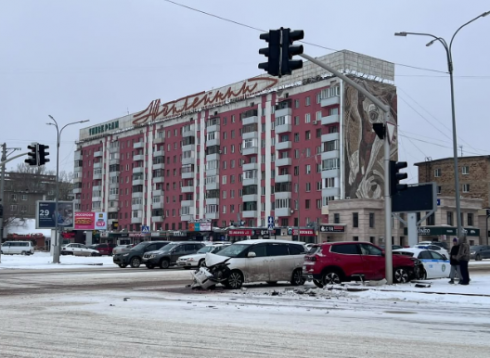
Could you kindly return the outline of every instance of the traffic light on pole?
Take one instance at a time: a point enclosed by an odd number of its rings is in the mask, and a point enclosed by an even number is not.
[[[48,147],[50,146],[40,144],[38,145],[39,159],[39,165],[44,165],[51,160],[50,159],[46,157],[50,154],[45,150],[50,148]]]
[[[272,76],[280,76],[280,66],[279,68],[281,46],[280,46],[281,30],[270,30],[269,32],[260,35],[260,39],[264,40],[269,43],[267,48],[263,48],[259,50],[259,54],[265,55],[268,59],[268,61],[263,63],[259,63],[258,68],[262,69]]]
[[[400,184],[400,182],[408,177],[407,173],[401,173],[400,170],[407,167],[407,162],[402,162],[390,161],[390,196],[394,195],[401,191],[406,190],[408,186],[407,184]]]
[[[281,42],[282,51],[281,68],[280,75],[290,75],[294,70],[303,68],[303,60],[292,60],[293,56],[303,54],[303,45],[293,45],[294,41],[300,40],[304,38],[304,30],[298,30],[292,31],[288,28],[286,29],[282,29],[282,44]]]
[[[28,149],[31,151],[26,155],[28,155],[28,159],[25,159],[25,163],[31,166],[39,166],[39,147],[38,143],[32,143],[32,144],[28,146]]]

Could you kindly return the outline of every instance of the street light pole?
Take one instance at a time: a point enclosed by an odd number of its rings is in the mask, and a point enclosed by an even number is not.
[[[458,156],[456,121],[454,88],[453,73],[452,46],[455,37],[461,29],[480,18],[489,15],[490,11],[488,11],[471,20],[459,27],[453,35],[449,44],[448,45],[445,39],[428,33],[402,32],[395,33],[395,36],[402,36],[413,35],[431,37],[434,39],[425,45],[429,47],[436,41],[440,42],[443,46],[446,52],[448,71],[450,78],[451,101],[452,117],[453,145],[454,168],[455,186],[455,195],[457,222],[457,234],[460,241],[464,237],[461,219],[460,192],[459,181]]]
[[[67,124],[60,129],[59,129],[57,121],[50,115],[47,116],[55,123],[47,123],[47,125],[54,125],[56,129],[57,133],[57,144],[56,167],[56,181],[55,204],[55,240],[53,252],[53,263],[58,264],[60,263],[61,243],[60,237],[59,222],[58,204],[59,198],[59,160],[60,140],[63,129],[70,125],[87,122],[90,120],[85,120],[73,122]]]

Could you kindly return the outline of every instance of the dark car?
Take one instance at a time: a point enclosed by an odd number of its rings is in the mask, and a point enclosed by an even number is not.
[[[200,249],[206,245],[201,242],[192,242],[186,241],[184,242],[174,242],[156,251],[146,252],[143,258],[143,262],[147,268],[152,269],[155,267],[159,267],[162,269],[166,269],[171,266],[176,265],[177,260],[182,256],[194,254]]]
[[[117,254],[113,256],[113,262],[119,266],[119,267],[124,268],[129,265],[133,268],[137,268],[141,265],[144,254],[148,252],[157,250],[170,243],[169,241],[146,241],[140,243],[130,250],[129,252]]]
[[[305,261],[303,269],[303,275],[309,281],[313,280],[314,284],[321,288],[327,284],[334,284],[355,278],[361,277],[366,280],[380,280],[385,278],[385,254],[381,248],[368,242],[337,242],[335,243],[326,243],[313,246],[305,257]],[[402,283],[407,282],[419,276],[416,266],[417,260],[410,257],[399,255],[393,255],[393,281],[396,283]]]
[[[484,245],[478,245],[474,246],[470,246],[470,258],[479,261],[483,259],[489,259],[490,257],[490,246]]]
[[[101,244],[95,244],[90,246],[89,248],[99,251],[100,254],[103,255],[112,256],[113,244],[110,244],[105,243]]]

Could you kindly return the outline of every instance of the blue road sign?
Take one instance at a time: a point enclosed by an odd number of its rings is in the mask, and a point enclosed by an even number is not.
[[[141,227],[142,233],[150,233],[150,227],[148,226],[144,226],[144,225]]]
[[[440,206],[441,204],[441,199],[437,199],[437,206]]]

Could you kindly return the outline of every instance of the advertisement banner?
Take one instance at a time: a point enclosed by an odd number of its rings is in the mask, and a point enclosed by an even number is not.
[[[76,212],[75,215],[75,222],[74,229],[77,230],[92,230],[94,229],[95,217],[95,213],[93,212]]]
[[[58,201],[58,212],[56,212],[56,205],[55,201],[36,201],[36,229],[55,229],[57,225],[55,224],[57,223],[59,228],[64,229],[73,229],[74,219],[74,203],[66,201]]]
[[[94,229],[97,230],[107,230],[108,222],[107,217],[107,213],[105,212],[96,212],[95,215],[95,225]]]

